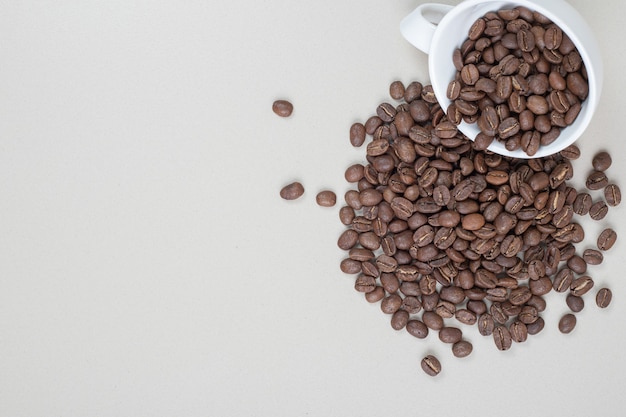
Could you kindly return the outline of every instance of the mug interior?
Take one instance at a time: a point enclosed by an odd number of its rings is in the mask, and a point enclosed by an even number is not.
[[[601,75],[597,75],[594,65],[601,67],[601,63],[589,57],[588,49],[583,44],[580,37],[575,34],[569,25],[551,11],[541,6],[528,1],[499,1],[467,0],[454,8],[440,21],[433,37],[429,55],[429,72],[434,92],[444,111],[451,103],[446,95],[449,82],[455,78],[456,70],[452,62],[453,52],[467,39],[469,30],[473,23],[488,12],[508,8],[523,6],[541,13],[550,19],[562,29],[572,40],[582,57],[588,74],[589,90],[589,95],[582,103],[581,110],[574,123],[562,130],[560,135],[555,141],[548,145],[540,147],[538,151],[532,158],[536,158],[556,153],[573,143],[583,132],[590,121],[598,101],[601,81]],[[527,154],[520,149],[511,152],[506,149],[503,142],[495,140],[488,149],[498,154],[521,158],[530,158]],[[467,136],[473,140],[480,131],[476,123],[470,124],[462,121],[458,128]],[[547,1],[543,3],[564,3],[559,1]],[[592,38],[584,41],[593,42]]]

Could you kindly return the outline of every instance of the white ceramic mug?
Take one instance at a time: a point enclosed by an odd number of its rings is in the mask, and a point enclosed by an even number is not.
[[[554,154],[572,144],[581,136],[591,120],[600,98],[603,78],[600,50],[591,29],[579,13],[570,5],[563,0],[520,0],[514,1],[492,0],[465,0],[456,6],[428,3],[420,6],[402,20],[400,28],[402,35],[413,45],[429,55],[429,76],[435,95],[442,108],[446,109],[451,103],[446,94],[448,85],[454,79],[456,71],[452,60],[453,52],[467,39],[469,30],[473,23],[488,12],[520,6],[539,12],[557,24],[571,39],[581,55],[587,71],[589,87],[589,94],[582,104],[580,113],[573,124],[563,129],[559,137],[549,145],[541,146],[533,158]],[[495,140],[488,149],[499,154],[519,158],[529,158],[523,150],[508,151],[502,142]],[[476,124],[462,122],[458,128],[472,141],[480,131]]]

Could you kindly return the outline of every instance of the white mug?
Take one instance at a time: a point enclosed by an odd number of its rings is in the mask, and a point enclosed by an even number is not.
[[[451,102],[446,96],[448,84],[454,79],[456,72],[452,59],[454,51],[467,39],[469,29],[476,20],[489,12],[521,6],[541,13],[561,28],[569,37],[575,45],[583,60],[588,77],[589,91],[588,97],[582,102],[581,111],[573,123],[562,130],[560,136],[549,145],[541,146],[533,158],[542,157],[556,153],[572,144],[581,136],[591,120],[600,98],[603,78],[600,50],[591,29],[579,13],[570,5],[563,0],[520,0],[514,1],[492,0],[465,0],[456,6],[428,3],[420,6],[402,20],[400,30],[406,40],[419,49],[429,55],[428,60],[430,80],[437,100],[443,109],[447,109]],[[510,151],[506,149],[503,142],[494,140],[488,149],[497,154],[519,158],[530,158],[523,150]],[[459,129],[472,141],[480,131],[476,124],[460,123]]]

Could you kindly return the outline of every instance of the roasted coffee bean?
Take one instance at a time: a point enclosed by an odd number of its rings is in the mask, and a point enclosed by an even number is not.
[[[280,195],[282,199],[289,200],[294,200],[300,198],[304,193],[304,189],[303,185],[299,182],[293,182],[283,187],[280,191]]]
[[[462,358],[466,357],[470,355],[473,349],[473,345],[470,342],[462,340],[453,344],[452,348],[452,352],[454,356],[458,358]]]
[[[594,249],[585,249],[585,250],[582,257],[585,262],[589,265],[597,265],[601,264],[603,260],[603,256],[602,252],[599,251]]]
[[[390,84],[389,91],[390,97],[394,99],[395,100],[400,100],[404,98],[405,90],[404,84],[400,81],[395,81]]]
[[[526,324],[525,324],[520,321],[514,321],[509,327],[509,331],[512,341],[518,343],[522,343],[526,341],[528,336],[528,332]]]
[[[384,298],[381,302],[381,310],[386,314],[392,314],[399,310],[402,305],[402,298],[397,294],[391,294]]]
[[[574,255],[574,256],[570,258],[567,262],[567,265],[574,273],[579,274],[583,274],[586,272],[587,268],[587,264],[582,257],[578,255]]]
[[[422,370],[428,375],[433,377],[438,375],[441,371],[441,364],[439,360],[435,356],[431,355],[428,355],[422,359],[421,364]]]
[[[591,207],[593,203],[592,198],[589,193],[578,193],[578,194],[573,204],[573,208],[575,213],[582,216],[588,214]]]
[[[460,329],[453,327],[443,327],[439,332],[439,339],[444,343],[448,343],[452,344],[460,341],[462,337],[462,333]]]
[[[424,324],[430,329],[438,331],[442,329],[444,325],[443,318],[439,315],[431,311],[424,311],[422,318]]]
[[[566,299],[566,303],[572,312],[579,312],[583,310],[584,308],[584,301],[582,297],[575,295],[571,293],[567,295]]]
[[[559,321],[558,326],[560,332],[566,334],[570,333],[574,328],[576,325],[576,317],[574,314],[568,313],[563,316]]]
[[[355,246],[358,242],[359,234],[355,231],[351,229],[348,229],[341,233],[337,243],[338,247],[344,250],[348,250]]]
[[[347,274],[355,274],[361,272],[361,262],[349,258],[343,259],[340,264],[340,267],[341,271]]]
[[[508,329],[504,326],[499,325],[494,328],[493,333],[493,339],[496,346],[498,350],[503,351],[510,349],[512,345],[512,340],[511,335]]]
[[[612,164],[612,159],[609,153],[605,151],[603,151],[596,154],[592,159],[592,163],[594,170],[602,172],[607,170]]]
[[[365,275],[366,274],[360,274],[357,278],[355,282],[355,289],[359,292],[367,293],[373,291],[376,286],[376,282],[374,277]]]
[[[573,271],[568,268],[562,268],[556,275],[554,279],[553,286],[554,290],[558,292],[563,292],[568,291],[570,287],[574,278]]]
[[[605,308],[608,307],[612,299],[612,293],[610,289],[606,288],[602,288],[597,292],[596,297],[596,302],[597,306],[601,308]]]
[[[317,204],[323,207],[331,207],[335,205],[336,203],[336,195],[333,191],[327,190],[326,190],[319,192],[316,196],[316,200]]]
[[[460,322],[464,324],[470,325],[474,325],[475,324],[477,320],[476,313],[473,312],[467,309],[459,309],[461,310],[457,310],[455,314],[455,318]]]
[[[603,171],[593,171],[587,178],[586,183],[586,187],[591,190],[598,190],[603,188],[608,185],[608,180],[606,176]]]
[[[495,322],[493,318],[490,313],[485,313],[480,316],[477,321],[479,333],[484,336],[488,336],[492,334],[495,328]]]
[[[620,204],[621,200],[621,193],[620,189],[617,185],[613,184],[608,184],[604,189],[604,194],[606,202],[609,206],[616,206]]]
[[[276,100],[275,102],[274,100],[272,107],[272,111],[276,114],[281,117],[288,117],[292,114],[293,110],[293,106],[292,103],[286,100]]]
[[[409,314],[407,311],[403,310],[399,310],[394,313],[393,314],[391,320],[391,327],[395,330],[400,330],[406,327],[407,324],[409,320]]]
[[[545,323],[544,319],[538,316],[537,320],[532,323],[528,324],[526,324],[528,334],[531,335],[535,335],[542,331],[544,329]]]
[[[560,155],[567,159],[572,160],[574,160],[579,158],[581,154],[580,150],[577,145],[572,144],[567,147],[561,151],[560,150]]]
[[[589,212],[590,217],[594,220],[601,220],[605,217],[608,212],[608,208],[605,202],[601,200],[599,200],[591,205]]]
[[[585,276],[580,277],[573,280],[570,286],[571,293],[576,296],[581,296],[587,293],[594,285],[594,280],[590,277],[585,275]]]
[[[422,339],[428,336],[429,331],[425,324],[421,321],[416,319],[412,319],[407,322],[406,327],[407,332],[418,339]]]
[[[535,322],[538,318],[538,310],[535,306],[528,305],[524,306],[523,306],[519,314],[518,315],[519,320],[525,324],[530,324]]]
[[[615,243],[617,239],[617,234],[612,228],[607,228],[602,231],[598,237],[597,242],[597,246],[599,250],[605,251],[611,249]]]
[[[366,137],[366,133],[365,126],[359,122],[355,122],[350,128],[349,135],[350,143],[355,147],[359,147],[363,145],[365,141]]]

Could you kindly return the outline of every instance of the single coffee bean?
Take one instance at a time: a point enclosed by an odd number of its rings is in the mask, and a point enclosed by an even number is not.
[[[612,228],[607,228],[602,231],[599,236],[597,240],[597,246],[599,250],[605,251],[611,249],[615,243],[617,239],[617,234]]]
[[[621,200],[621,193],[620,189],[617,185],[613,184],[608,184],[604,189],[604,194],[606,202],[609,206],[616,206],[620,204]]]
[[[579,312],[583,310],[584,308],[584,299],[581,297],[575,295],[571,293],[567,295],[566,299],[566,303],[572,312]]]
[[[463,324],[472,325],[476,323],[477,319],[476,313],[473,312],[467,309],[460,309],[456,311],[455,316],[456,319]]]
[[[598,265],[602,263],[603,259],[603,255],[600,251],[593,249],[585,249],[585,250],[583,254],[583,260],[589,265]]]
[[[288,117],[292,114],[293,110],[293,106],[292,103],[286,100],[276,100],[275,102],[274,100],[272,107],[272,111],[276,114],[281,117]]]
[[[512,345],[512,341],[510,331],[504,326],[500,325],[495,327],[493,331],[493,339],[496,346],[498,350],[503,351],[510,349]]]
[[[528,325],[535,322],[538,318],[538,311],[537,307],[529,305],[524,305],[518,315],[518,319],[523,323]]]
[[[582,257],[578,255],[574,255],[574,256],[570,258],[567,262],[567,265],[574,273],[579,274],[583,274],[586,272],[587,268],[587,264]]]
[[[389,91],[391,98],[395,100],[400,100],[404,98],[405,91],[405,87],[403,83],[400,81],[395,81],[390,84]]]
[[[454,356],[458,358],[462,358],[466,357],[470,355],[473,349],[473,345],[470,342],[462,340],[453,344],[452,348],[452,352]]]
[[[594,280],[590,277],[585,275],[585,276],[580,277],[573,280],[570,286],[571,293],[576,296],[581,296],[587,293],[594,285]]]
[[[407,332],[413,336],[420,339],[427,337],[429,331],[425,324],[421,321],[416,319],[412,319],[407,322],[406,327]]]
[[[453,344],[461,340],[462,336],[462,333],[460,329],[453,327],[443,327],[439,332],[439,339],[444,343],[449,343]]]
[[[587,178],[586,183],[586,187],[590,190],[598,190],[603,188],[608,185],[608,179],[603,171],[593,171]]]
[[[572,144],[567,147],[561,151],[560,152],[561,156],[565,158],[570,160],[574,160],[579,158],[581,154],[580,150],[577,145]]]
[[[610,289],[606,288],[602,288],[597,292],[596,297],[596,303],[598,307],[603,308],[607,308],[610,303],[612,299],[612,293]]]
[[[600,200],[592,204],[589,210],[589,214],[592,219],[595,220],[601,220],[605,217],[608,212],[608,207],[604,201]]]
[[[574,328],[576,325],[576,316],[573,314],[569,313],[567,314],[566,314],[559,320],[558,327],[561,333],[567,334],[571,332]]]
[[[544,329],[545,323],[544,319],[540,317],[538,317],[536,321],[530,324],[527,324],[527,331],[529,335],[535,335],[542,331]]]
[[[526,324],[518,320],[512,323],[509,327],[509,332],[511,336],[512,341],[518,343],[522,343],[527,340],[528,332]]]
[[[304,193],[304,189],[303,185],[299,182],[293,182],[283,187],[280,191],[280,195],[282,199],[289,200],[294,200],[300,198]]]
[[[441,330],[444,326],[444,322],[443,318],[439,315],[432,311],[424,311],[422,318],[424,324],[429,328],[437,331]]]
[[[612,159],[609,153],[604,151],[598,153],[593,157],[592,161],[592,165],[594,170],[602,172],[607,170],[612,164]]]
[[[358,147],[362,146],[365,141],[366,137],[366,132],[365,127],[361,122],[356,122],[350,127],[349,136],[350,142],[354,147]]]
[[[593,203],[592,198],[588,193],[582,192],[584,193],[579,193],[574,201],[573,206],[574,213],[584,216],[588,213]]]
[[[479,333],[484,336],[488,336],[492,334],[495,328],[495,322],[492,317],[490,313],[485,313],[480,316],[477,321]]]
[[[435,356],[431,355],[428,355],[422,359],[421,364],[422,370],[428,375],[433,377],[438,375],[441,371],[441,364],[439,360]]]
[[[386,314],[392,314],[399,310],[402,304],[402,298],[397,294],[391,294],[384,298],[381,303],[381,310]]]
[[[336,203],[336,194],[332,191],[328,190],[324,190],[324,191],[319,192],[316,197],[316,200],[317,204],[323,207],[331,207],[335,205]]]
[[[394,313],[393,314],[391,320],[391,325],[394,330],[400,330],[404,328],[407,324],[409,320],[409,314],[407,311],[403,310],[399,310]]]

